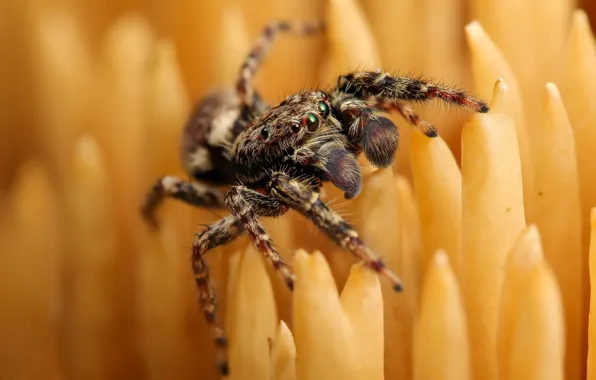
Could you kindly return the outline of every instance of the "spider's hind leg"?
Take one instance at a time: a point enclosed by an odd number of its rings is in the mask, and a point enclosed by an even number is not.
[[[325,203],[321,201],[319,194],[300,182],[281,172],[273,174],[269,183],[268,188],[271,195],[282,200],[286,204],[299,212],[309,219],[339,245],[361,259],[370,269],[387,278],[391,281],[394,289],[398,291],[402,291],[402,284],[399,278],[385,266],[384,262],[379,258],[363,243],[358,234],[341,216],[329,209]]]
[[[141,212],[146,221],[155,227],[158,225],[155,215],[156,209],[167,197],[177,199],[193,206],[209,208],[224,208],[224,196],[222,192],[216,188],[207,186],[202,184],[189,182],[173,176],[164,176],[157,180],[147,194],[141,207]]]
[[[222,219],[197,235],[192,247],[192,267],[198,294],[199,303],[205,319],[211,332],[214,342],[218,350],[218,369],[224,376],[229,373],[227,354],[228,341],[224,331],[219,324],[216,318],[216,310],[217,302],[214,288],[210,277],[209,268],[205,259],[207,252],[217,246],[226,244],[232,241],[242,234],[243,230],[241,222],[232,216],[229,216]]]
[[[281,33],[288,32],[303,35],[310,35],[318,33],[322,31],[324,27],[323,22],[301,22],[279,21],[268,24],[264,29],[253,46],[241,67],[240,75],[236,83],[236,89],[241,102],[249,108],[253,108],[254,92],[251,82],[258,68],[267,54],[275,38]]]

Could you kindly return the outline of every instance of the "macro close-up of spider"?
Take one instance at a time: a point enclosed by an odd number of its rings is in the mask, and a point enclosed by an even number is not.
[[[0,148],[0,379],[271,380],[541,380],[596,379],[596,159],[596,1],[576,0],[519,1],[487,0],[305,0],[219,1],[196,0],[8,1],[0,33],[3,43]]]
[[[436,127],[416,115],[410,105],[435,99],[482,113],[490,111],[488,105],[458,89],[436,84],[416,77],[397,76],[378,70],[339,73],[336,87],[311,91],[306,90],[287,96],[279,105],[269,106],[252,86],[252,80],[275,38],[282,33],[311,35],[325,31],[324,24],[319,22],[273,22],[266,26],[241,66],[235,88],[213,91],[198,102],[188,120],[181,137],[181,161],[184,169],[193,182],[167,175],[158,179],[147,195],[142,206],[142,215],[154,228],[159,225],[156,215],[157,208],[166,198],[173,198],[193,206],[215,209],[227,209],[230,214],[197,234],[192,247],[192,267],[200,305],[220,352],[218,367],[221,373],[227,374],[229,370],[226,356],[227,338],[216,317],[216,295],[205,258],[211,249],[229,243],[245,233],[257,249],[270,263],[289,288],[293,288],[294,276],[271,242],[259,219],[269,217],[280,217],[291,209],[301,214],[313,223],[338,245],[358,258],[369,268],[389,280],[396,291],[402,291],[402,282],[360,238],[358,232],[342,217],[326,205],[320,191],[324,183],[329,182],[343,192],[346,199],[356,198],[362,189],[362,176],[357,158],[361,153],[372,166],[383,169],[392,165],[399,146],[399,130],[385,114],[395,112],[429,138],[437,137]],[[221,186],[230,186],[224,194]]]

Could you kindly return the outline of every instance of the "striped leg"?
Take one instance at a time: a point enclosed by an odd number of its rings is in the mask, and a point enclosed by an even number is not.
[[[382,110],[386,112],[396,111],[413,126],[415,127],[427,136],[431,138],[437,137],[438,135],[437,131],[434,125],[433,125],[427,121],[422,119],[414,112],[412,108],[405,104],[400,102],[394,101],[379,101],[375,107]]]
[[[255,43],[241,67],[240,74],[236,84],[237,93],[242,103],[250,108],[253,105],[254,93],[251,83],[256,71],[267,54],[275,38],[282,32],[288,32],[303,35],[310,35],[322,31],[324,24],[321,22],[298,22],[280,21],[271,23],[267,25]]]
[[[293,290],[294,277],[287,265],[275,250],[270,242],[270,238],[263,228],[257,217],[258,215],[265,216],[280,216],[289,209],[277,199],[263,195],[255,191],[242,186],[235,186],[230,189],[226,196],[226,205],[234,217],[241,221],[243,227],[257,248],[273,266],[277,273],[285,282],[290,289]]]
[[[227,244],[242,234],[243,230],[240,221],[232,216],[229,216],[212,225],[198,235],[193,244],[192,257],[192,267],[198,292],[199,303],[210,330],[216,346],[218,350],[218,368],[222,375],[227,375],[229,371],[228,365],[227,352],[228,342],[224,331],[220,326],[216,319],[216,297],[214,288],[210,278],[209,269],[205,257],[208,251],[220,245]]]
[[[488,105],[483,101],[475,98],[458,89],[449,87],[442,85],[436,85],[417,78],[409,77],[395,77],[383,72],[364,71],[349,73],[338,78],[338,91],[354,95],[359,98],[371,96],[380,100],[411,101],[421,102],[435,99],[439,99],[449,104],[468,108],[476,112],[485,113],[489,111]]]
[[[176,177],[170,176],[165,176],[157,180],[152,188],[148,193],[141,208],[141,212],[144,218],[153,226],[157,226],[157,221],[155,217],[155,211],[165,198],[169,197],[180,200],[189,204],[200,207],[209,207],[224,208],[224,196],[218,189],[209,187],[201,184],[188,182]]]
[[[280,199],[294,209],[301,213],[312,221],[339,245],[361,259],[370,268],[379,274],[384,276],[391,281],[396,291],[402,291],[402,284],[399,278],[387,268],[382,260],[374,255],[372,251],[366,247],[355,230],[336,213],[331,210],[321,201],[318,193],[283,173],[278,172],[273,175],[268,187],[270,194]]]
[[[281,258],[270,245],[268,237],[258,221],[255,215],[276,217],[283,214],[289,209],[277,199],[263,195],[255,191],[242,186],[234,186],[226,196],[226,204],[232,212],[232,216],[227,216],[200,233],[193,243],[192,260],[192,266],[198,293],[200,305],[213,336],[214,342],[218,350],[218,368],[222,375],[227,375],[229,371],[227,355],[228,342],[225,333],[216,320],[216,301],[215,292],[210,279],[209,270],[205,258],[208,251],[218,246],[229,243],[246,231],[259,249],[272,263],[274,267],[281,275],[292,290],[294,277]]]

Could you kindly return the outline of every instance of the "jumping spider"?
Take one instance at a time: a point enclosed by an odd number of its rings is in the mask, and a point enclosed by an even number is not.
[[[208,185],[186,181],[169,175],[158,179],[146,198],[142,208],[143,216],[155,225],[154,210],[168,196],[195,206],[227,209],[232,213],[198,234],[192,247],[192,267],[202,309],[220,354],[218,368],[223,375],[228,373],[226,349],[227,340],[215,317],[216,299],[205,258],[210,249],[230,242],[245,233],[292,290],[294,277],[273,246],[258,217],[279,217],[292,208],[309,219],[339,245],[359,258],[371,269],[389,279],[398,292],[402,287],[399,278],[364,244],[355,230],[321,200],[319,191],[323,183],[328,181],[343,191],[347,199],[356,197],[361,190],[362,178],[356,158],[362,152],[370,163],[377,167],[387,167],[392,164],[398,145],[398,129],[382,112],[396,112],[429,137],[437,136],[436,129],[429,123],[419,118],[406,103],[437,99],[484,113],[489,111],[487,104],[458,90],[432,84],[417,78],[392,76],[383,72],[353,72],[340,76],[336,87],[325,91],[306,91],[291,95],[274,108],[267,105],[251,86],[252,78],[276,36],[285,31],[309,36],[324,30],[324,23],[286,22],[270,23],[263,31],[241,67],[235,90],[218,90],[206,96],[196,107],[184,129],[181,147],[182,164],[189,176]],[[225,196],[217,187],[226,184],[229,188]]]

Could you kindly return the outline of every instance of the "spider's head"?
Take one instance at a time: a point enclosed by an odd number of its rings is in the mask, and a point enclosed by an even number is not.
[[[303,92],[286,98],[280,105],[270,110],[247,126],[236,140],[233,149],[233,156],[239,166],[240,178],[245,181],[258,181],[276,168],[290,165],[311,168],[345,192],[346,198],[352,198],[359,193],[362,181],[360,171],[354,154],[349,151],[347,138],[342,132],[342,127],[332,111],[328,95],[323,92]]]

